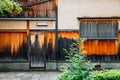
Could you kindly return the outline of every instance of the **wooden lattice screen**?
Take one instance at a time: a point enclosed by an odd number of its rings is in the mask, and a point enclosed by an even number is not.
[[[85,21],[81,21],[80,26],[80,34],[81,38],[94,39],[118,39],[118,21],[116,20],[87,20]]]

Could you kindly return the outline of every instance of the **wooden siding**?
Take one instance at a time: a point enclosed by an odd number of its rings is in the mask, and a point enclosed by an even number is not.
[[[120,32],[119,30],[118,39],[118,52],[120,55]]]
[[[4,59],[7,60],[14,60],[15,58],[18,59],[27,59],[27,33],[25,32],[18,32],[20,31],[16,32],[2,32],[4,31],[0,32],[0,60]]]
[[[88,59],[94,61],[119,61],[120,59],[120,54],[119,56],[120,50],[120,46],[119,48],[120,44],[120,31],[119,34],[119,41],[117,40],[108,40],[110,39],[106,40],[108,39],[104,40],[86,40],[84,43],[84,49],[87,53],[86,52],[87,58]],[[63,60],[67,59],[65,57],[66,55],[63,49],[67,49],[68,50],[70,46],[74,41],[75,43],[74,39],[79,37],[79,32],[74,32],[70,31],[70,32],[63,31],[58,33],[58,39],[59,37],[58,42],[58,55],[57,53],[58,57],[58,60]],[[119,42],[119,46],[118,44]]]
[[[63,49],[67,49],[68,50],[70,46],[74,41],[75,43],[74,39],[79,37],[79,32],[77,31],[59,31],[58,34],[58,53],[55,53],[55,32],[53,31],[31,31],[30,37],[31,47],[31,53],[32,67],[35,67],[37,63],[39,60],[44,62],[46,60],[56,60],[56,55],[58,56],[58,60],[63,60],[67,59],[65,57],[66,55]],[[0,59],[8,60],[17,59],[27,59],[27,32],[25,31],[11,31],[7,30],[9,31],[1,31],[0,34],[0,43],[1,41],[0,48]],[[100,60],[104,61],[113,60],[120,60],[120,31],[119,34],[118,40],[86,40],[84,43],[84,50],[88,51],[87,52],[86,54],[88,57],[88,59],[93,60]],[[41,66],[41,64],[36,66],[40,67],[44,67],[44,65]]]
[[[25,4],[23,5],[27,4],[27,0],[17,0],[20,4]]]
[[[58,51],[58,53],[55,53],[55,32],[53,31],[49,32],[45,31],[47,32],[31,32],[31,44],[32,54],[31,52],[33,62],[32,63],[33,68],[34,66],[39,63],[37,63],[35,62],[39,59],[36,60],[36,55],[41,55],[41,54],[43,55],[45,59],[49,61],[50,60],[56,60],[56,55],[58,56],[58,60],[63,60],[65,59],[65,55],[66,55],[63,49],[67,49],[67,51],[70,46],[74,41],[74,39],[79,37],[79,32],[68,32],[66,31],[62,32],[58,32],[58,48],[59,46]]]
[[[62,32],[58,32],[58,50],[57,57],[58,55],[58,60],[65,60],[66,59],[65,55],[66,57],[66,54],[64,50],[64,49],[69,50],[70,46],[73,42],[75,42],[74,38],[75,39],[79,37],[79,32],[73,31],[67,32],[69,31],[60,31]]]
[[[86,55],[117,55],[118,51],[118,47],[117,40],[88,40],[84,42],[84,47],[85,45],[84,50],[87,52]]]
[[[45,50],[46,48],[46,59],[49,60],[53,60],[57,58],[55,58],[56,54],[58,56],[58,60],[64,60],[66,55],[63,49],[67,49],[68,50],[70,46],[73,42],[76,42],[73,40],[79,37],[79,32],[71,31],[59,31],[58,34],[58,53],[55,54],[55,33],[53,32],[43,32],[38,35],[38,38],[39,46],[42,50],[44,46],[45,48],[46,46]],[[100,55],[98,56],[102,58],[104,56],[115,56],[115,55],[117,56],[119,52],[118,51],[118,40],[86,40],[84,43],[84,49],[87,53],[85,54],[89,57],[95,55]],[[34,41],[35,43],[35,35],[33,36],[31,36],[32,41],[32,45]]]
[[[23,11],[18,17],[43,17],[41,18],[46,17],[55,17],[55,0],[50,0],[50,1],[43,3],[31,6],[27,7],[25,7],[24,6]],[[24,0],[19,0],[19,4],[20,3],[26,6],[26,5],[31,4],[39,1],[35,0],[37,1],[34,0],[30,0],[29,2],[27,2]]]

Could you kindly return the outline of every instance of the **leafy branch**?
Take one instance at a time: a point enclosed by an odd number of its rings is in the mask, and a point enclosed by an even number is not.
[[[22,10],[23,9],[19,6],[20,5],[12,0],[0,0],[0,14],[7,14],[5,13],[9,14],[16,13],[16,14],[20,14]]]

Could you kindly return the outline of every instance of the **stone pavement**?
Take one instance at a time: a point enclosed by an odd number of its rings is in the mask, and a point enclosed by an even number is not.
[[[56,78],[60,73],[61,72],[54,72],[50,71],[52,72],[48,72],[44,71],[46,72],[42,71],[31,71],[27,72],[0,72],[0,80],[55,80]]]

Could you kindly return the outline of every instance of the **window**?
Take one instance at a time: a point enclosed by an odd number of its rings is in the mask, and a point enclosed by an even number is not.
[[[80,36],[81,38],[94,39],[117,39],[118,37],[118,24],[117,20],[81,20],[80,25]]]

